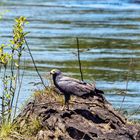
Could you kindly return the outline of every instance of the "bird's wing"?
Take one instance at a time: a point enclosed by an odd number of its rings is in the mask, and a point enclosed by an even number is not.
[[[79,83],[80,83],[84,82],[77,79],[69,77],[63,76],[62,76],[60,80],[63,81],[71,81]]]
[[[63,77],[60,78],[57,82],[58,86],[63,90],[63,92],[76,95],[79,96],[80,96],[90,93],[95,90],[95,86],[92,85],[76,79],[68,77],[63,76]]]
[[[81,81],[77,79],[69,77],[63,76],[62,76],[60,80],[63,81],[69,81],[78,83],[84,85],[88,85],[92,87],[93,89],[95,86],[95,84],[90,84],[83,81]]]

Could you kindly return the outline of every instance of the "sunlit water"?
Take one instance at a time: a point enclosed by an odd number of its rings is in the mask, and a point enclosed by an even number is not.
[[[25,29],[31,33],[26,37],[37,65],[44,80],[47,85],[46,74],[53,68],[59,68],[67,75],[75,77],[80,79],[76,51],[77,53],[76,44],[76,37],[78,37],[80,43],[82,68],[85,81],[91,81],[95,80],[98,88],[104,90],[106,98],[117,108],[119,109],[123,96],[119,94],[121,90],[126,90],[127,76],[129,73],[128,84],[128,90],[127,95],[123,104],[123,109],[127,111],[131,114],[137,109],[140,103],[140,30],[140,6],[139,1],[129,0],[131,1],[125,0],[123,2],[120,0],[82,0],[68,0],[70,1],[62,0],[23,0],[2,0],[0,6],[0,12],[4,12],[3,18],[0,22],[0,43],[6,43],[11,38],[12,32],[12,27],[14,23],[14,18],[20,16],[26,16],[29,22]],[[40,84],[36,87],[31,83],[40,81],[34,68],[28,53],[25,53],[26,66],[26,70],[22,87],[19,105],[29,98],[35,89],[41,89]],[[138,113],[132,117],[140,120],[140,112],[136,112]],[[132,63],[130,66],[129,64],[132,58]],[[7,9],[9,11],[5,13]]]

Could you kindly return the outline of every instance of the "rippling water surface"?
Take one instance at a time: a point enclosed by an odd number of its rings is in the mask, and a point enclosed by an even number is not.
[[[76,37],[78,37],[80,42],[82,67],[84,75],[84,79],[91,82],[95,79],[97,87],[105,91],[105,94],[109,101],[118,109],[124,96],[118,94],[120,90],[125,90],[128,76],[128,90],[123,107],[123,109],[131,113],[137,109],[140,103],[140,5],[138,0],[124,0],[123,2],[120,0],[78,0],[36,0],[2,0],[0,4],[0,12],[4,12],[8,10],[4,15],[3,19],[0,22],[0,43],[6,43],[11,37],[12,31],[12,27],[14,23],[14,18],[20,16],[25,16],[30,23],[27,26],[26,30],[30,32],[27,39],[37,65],[44,79],[46,74],[53,68],[59,68],[66,74],[80,79],[76,51]],[[26,70],[20,98],[20,103],[26,100],[33,92],[32,90],[36,89],[31,82],[39,82],[39,79],[36,73],[28,53],[25,53],[26,66]],[[140,120],[140,111],[132,117]],[[132,65],[128,65],[132,59]]]

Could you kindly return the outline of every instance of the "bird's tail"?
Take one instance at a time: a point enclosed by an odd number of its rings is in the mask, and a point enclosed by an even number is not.
[[[94,92],[95,96],[98,96],[102,101],[107,103],[110,104],[103,95],[105,93],[103,91],[95,88]]]
[[[96,94],[103,94],[105,93],[101,90],[95,88],[95,90],[94,90]]]

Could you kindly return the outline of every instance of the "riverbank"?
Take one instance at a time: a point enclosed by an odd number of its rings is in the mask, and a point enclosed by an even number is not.
[[[39,140],[58,139],[62,140],[69,139],[77,139],[75,140],[83,139],[90,140],[88,139],[99,140],[119,140],[117,139],[124,140],[139,140],[140,136],[140,126],[127,121],[127,119],[121,114],[113,109],[112,105],[105,100],[105,101],[98,97],[93,97],[88,99],[84,99],[76,97],[72,97],[70,104],[70,109],[68,110],[62,109],[64,103],[63,100],[63,96],[56,93],[55,88],[48,88],[43,91],[37,91],[34,96],[34,99],[28,103],[14,121],[13,126],[15,126],[14,133],[11,132],[10,139],[34,140]]]

